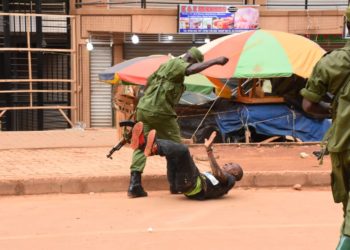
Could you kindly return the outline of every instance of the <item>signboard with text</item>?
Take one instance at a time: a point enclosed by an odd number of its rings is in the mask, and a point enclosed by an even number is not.
[[[180,4],[178,6],[178,33],[205,33],[209,34],[220,33],[232,33],[256,29],[258,28],[259,12],[257,8],[244,6],[218,5],[181,4]]]

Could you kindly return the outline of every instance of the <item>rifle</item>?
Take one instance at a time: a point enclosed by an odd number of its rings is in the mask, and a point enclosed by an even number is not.
[[[114,152],[120,150],[126,143],[130,143],[131,138],[132,134],[132,129],[135,124],[135,122],[130,120],[124,120],[126,121],[121,121],[119,124],[120,127],[124,127],[124,130],[122,135],[123,137],[109,152],[106,156],[108,158],[113,159],[112,156]],[[129,131],[128,129],[127,131],[127,127],[130,127]]]
[[[318,151],[314,151],[313,154],[316,158],[317,156],[317,160],[320,160],[324,157],[322,156],[329,155],[329,150],[328,152],[327,148],[322,148],[322,149]]]

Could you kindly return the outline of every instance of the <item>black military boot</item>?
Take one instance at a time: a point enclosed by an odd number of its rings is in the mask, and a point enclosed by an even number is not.
[[[132,198],[143,197],[147,196],[147,192],[145,192],[141,184],[141,172],[137,171],[132,171],[131,174],[130,180],[130,184],[128,190],[128,197]]]

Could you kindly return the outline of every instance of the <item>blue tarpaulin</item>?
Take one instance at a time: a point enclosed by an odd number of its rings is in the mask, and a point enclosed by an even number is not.
[[[331,121],[327,119],[314,119],[307,117],[300,112],[292,109],[283,104],[249,105],[238,104],[234,106],[232,112],[231,110],[217,113],[216,117],[216,121],[223,136],[225,136],[231,133],[239,130],[245,127],[253,127],[257,133],[269,136],[291,136],[298,138],[304,142],[317,141],[322,141],[324,135],[330,126],[331,125]]]

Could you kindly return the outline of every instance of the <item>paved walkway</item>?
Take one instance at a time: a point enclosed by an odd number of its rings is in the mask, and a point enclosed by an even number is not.
[[[132,154],[132,150],[126,146],[113,154],[113,160],[107,159],[106,155],[117,140],[115,129],[90,129],[84,130],[72,129],[52,131],[10,132],[0,132],[0,195],[59,193],[74,193],[124,191],[128,188],[129,176],[129,167]],[[313,159],[302,162],[296,171],[291,167],[278,169],[279,163],[274,169],[250,168],[248,163],[250,159],[242,153],[243,148],[238,149],[233,146],[232,151],[237,162],[244,162],[245,170],[245,177],[238,185],[242,187],[291,187],[295,184],[300,184],[304,186],[322,186],[329,185],[329,162],[326,161],[326,168],[309,167],[317,162]],[[147,190],[164,190],[168,188],[166,178],[165,159],[154,156],[147,163],[143,178],[143,184]],[[266,148],[265,154],[255,156],[262,161],[267,161],[271,153],[279,155],[278,148]],[[208,161],[199,160],[202,156],[194,155],[196,162],[201,170],[209,170]],[[283,161],[294,163],[293,154],[289,158],[283,157]],[[221,151],[219,146],[216,150]]]

